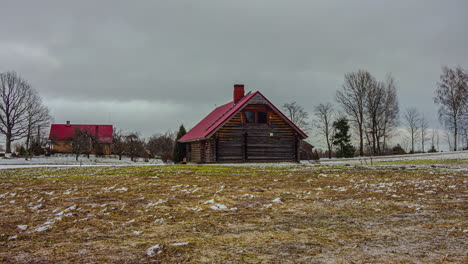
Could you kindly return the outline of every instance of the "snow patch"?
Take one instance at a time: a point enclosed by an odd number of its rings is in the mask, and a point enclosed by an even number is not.
[[[281,199],[279,198],[274,198],[276,199],[272,200],[272,202],[277,203],[283,203]]]
[[[211,210],[226,210],[227,208],[225,205],[221,204],[215,204],[209,208],[213,209]]]
[[[212,200],[209,200],[203,203],[206,204],[214,204],[215,203],[214,199],[210,199]]]
[[[158,254],[162,253],[162,246],[158,244],[156,245],[155,245],[151,247],[146,250],[146,254],[151,257],[155,256],[156,255],[160,255]]]
[[[180,242],[176,243],[173,243],[172,246],[185,246],[189,244],[189,242]]]
[[[62,216],[62,215],[66,216],[71,216],[71,214],[63,215],[66,213],[72,210],[74,210],[78,207],[75,205],[73,205],[60,212],[55,215]]]
[[[28,227],[28,225],[17,225],[17,228],[23,231],[27,229]]]

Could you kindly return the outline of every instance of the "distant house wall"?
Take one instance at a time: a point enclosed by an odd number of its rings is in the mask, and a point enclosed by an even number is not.
[[[72,146],[71,141],[52,141],[52,151],[56,153],[71,153],[72,151]]]
[[[73,151],[72,145],[72,141],[63,141],[65,140],[55,141],[56,140],[52,141],[52,151],[56,153],[72,153]],[[111,144],[105,143],[100,143],[102,144],[95,145],[92,151],[91,150],[91,154],[99,154],[110,155],[111,153]]]

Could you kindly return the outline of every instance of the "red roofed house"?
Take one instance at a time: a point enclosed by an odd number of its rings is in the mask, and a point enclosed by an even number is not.
[[[72,143],[75,133],[75,131],[80,130],[85,131],[95,139],[96,143],[91,151],[92,154],[103,154],[107,155],[111,154],[111,146],[113,139],[113,125],[92,125],[70,124],[70,120],[65,124],[52,124],[51,126],[49,138],[51,140],[52,146],[51,151],[57,153],[72,153]]]
[[[231,162],[248,162],[299,161],[299,149],[301,140],[307,138],[306,134],[290,120],[259,91],[244,95],[244,85],[238,83],[234,88],[234,96],[232,101],[216,108],[182,137],[179,142],[187,143],[187,157],[188,161],[200,163]]]

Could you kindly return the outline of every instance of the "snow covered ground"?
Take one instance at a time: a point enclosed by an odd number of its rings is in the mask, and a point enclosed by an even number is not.
[[[369,164],[371,160],[379,162],[384,161],[394,161],[417,160],[436,160],[459,159],[468,159],[468,151],[458,151],[456,152],[449,152],[427,153],[413,154],[401,155],[385,156],[365,157],[361,157],[341,159],[334,158],[332,159],[321,159],[320,162],[322,164],[334,164],[357,163],[362,163]]]
[[[0,159],[0,169],[17,168],[46,167],[65,167],[88,166],[134,166],[163,165],[167,164],[158,159],[151,159],[147,162],[140,158],[136,162],[132,161],[127,157],[123,157],[120,161],[117,156],[97,157],[91,155],[89,159],[85,156],[80,156],[77,162],[75,156],[63,154],[64,155],[56,155],[48,157],[42,156],[38,157],[34,157],[30,160],[25,160],[25,158],[6,158]],[[468,160],[468,151],[459,151],[457,152],[423,153],[419,154],[370,157],[360,157],[344,159],[321,159],[319,164],[360,164],[369,165],[373,162],[392,161],[421,160],[446,160],[455,159]],[[297,166],[297,163],[278,162],[276,163],[234,163],[216,164],[226,166],[247,166],[270,167]],[[302,161],[301,164],[308,165],[318,164],[311,161]]]
[[[77,162],[74,155],[68,155],[64,154],[62,155],[56,155],[48,157],[44,156],[34,157],[31,159],[26,160],[25,158],[6,158],[0,159],[0,169],[17,168],[47,167],[62,167],[91,166],[134,166],[157,165],[163,165],[166,164],[159,159],[150,159],[147,163],[142,159],[137,159],[136,161],[132,161],[127,157],[122,157],[122,161],[116,156],[97,157],[91,154],[89,159],[83,155],[79,157]]]

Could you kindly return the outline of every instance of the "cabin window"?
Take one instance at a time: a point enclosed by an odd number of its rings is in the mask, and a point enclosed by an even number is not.
[[[257,123],[264,124],[266,124],[268,121],[268,117],[267,112],[257,112]]]
[[[255,112],[251,111],[246,111],[245,114],[245,122],[248,123],[255,123]]]
[[[265,112],[248,111],[244,112],[245,119],[245,123],[248,124],[267,124],[268,122],[268,114],[269,113]]]

